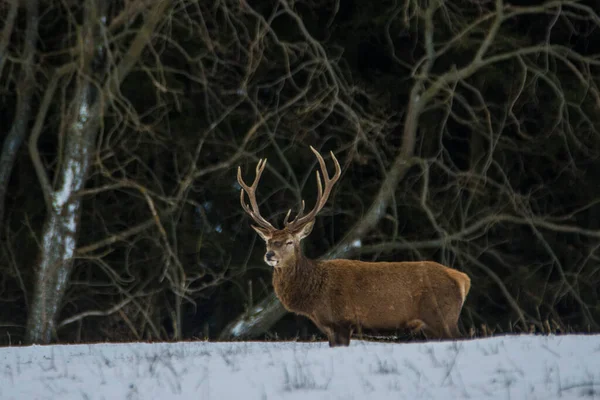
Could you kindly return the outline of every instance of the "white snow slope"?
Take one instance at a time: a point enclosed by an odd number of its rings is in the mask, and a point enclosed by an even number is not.
[[[282,342],[189,342],[185,343],[62,345],[0,348],[0,399],[216,399],[545,399],[600,399],[600,335],[531,336],[521,335],[452,342],[380,343],[353,340],[348,348],[329,348],[326,342],[308,343]]]

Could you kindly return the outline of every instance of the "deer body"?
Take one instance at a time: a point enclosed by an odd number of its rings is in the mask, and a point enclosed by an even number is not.
[[[310,318],[328,338],[330,346],[348,345],[353,331],[358,329],[377,330],[406,329],[423,332],[430,338],[452,338],[460,336],[457,325],[460,313],[470,287],[470,279],[466,274],[432,261],[400,262],[366,262],[342,259],[322,261],[308,259],[302,254],[300,243],[312,230],[316,214],[326,201],[332,186],[339,177],[341,171],[335,157],[336,175],[330,180],[322,157],[311,147],[320,162],[324,177],[325,189],[324,196],[318,172],[317,177],[319,191],[316,205],[312,212],[302,218],[302,210],[293,222],[288,223],[289,211],[286,217],[284,229],[276,229],[260,216],[255,198],[255,190],[266,161],[259,161],[256,178],[252,186],[248,187],[241,178],[242,171],[238,170],[238,180],[242,188],[242,206],[260,226],[252,226],[266,243],[265,262],[274,267],[273,282],[275,293],[287,310]],[[243,201],[244,191],[249,194],[252,209]]]
[[[352,328],[392,330],[410,327],[417,321],[423,321],[421,328],[426,330],[429,335],[437,337],[454,337],[458,335],[456,328],[460,310],[470,286],[470,279],[464,274],[434,262],[371,263],[348,260],[332,260],[324,262],[313,262],[312,268],[276,270],[272,281],[277,295],[288,310],[308,317],[319,326],[338,325],[342,322]],[[434,299],[430,296],[431,292],[437,293]],[[306,271],[310,272],[311,276],[306,276]]]

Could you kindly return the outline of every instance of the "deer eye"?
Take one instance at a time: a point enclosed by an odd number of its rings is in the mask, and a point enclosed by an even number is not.
[[[275,241],[277,242],[273,242],[273,246],[276,247],[281,247],[282,243],[281,241]]]
[[[293,243],[293,241],[290,241],[286,242],[286,245],[292,245]]]

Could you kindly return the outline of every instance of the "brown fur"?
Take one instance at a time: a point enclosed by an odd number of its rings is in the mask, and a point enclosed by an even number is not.
[[[273,252],[269,262],[277,261],[273,276],[273,284],[276,294],[287,310],[310,318],[329,339],[330,346],[349,345],[351,332],[358,329],[381,330],[408,329],[414,331],[421,331],[429,338],[455,338],[460,336],[457,323],[464,302],[470,288],[470,278],[465,274],[432,261],[412,262],[365,262],[343,259],[324,261],[310,260],[302,255],[299,242],[311,231],[312,223],[308,229],[295,233],[284,230],[269,231],[254,227],[267,243],[267,252]]]
[[[312,320],[328,337],[330,346],[349,345],[352,330],[365,328],[378,330],[405,329],[420,331],[433,338],[454,338],[459,336],[457,324],[460,312],[470,288],[470,278],[465,274],[432,261],[412,262],[364,262],[344,259],[324,261],[309,260],[301,253],[300,241],[310,234],[317,214],[325,204],[333,186],[341,175],[341,168],[334,154],[330,152],[336,171],[333,177],[329,177],[324,159],[315,149],[310,147],[320,164],[325,189],[317,172],[318,195],[314,208],[307,215],[302,215],[303,208],[293,221],[288,222],[291,210],[286,216],[283,229],[277,229],[261,216],[256,198],[257,185],[266,165],[266,159],[259,161],[256,168],[256,177],[250,186],[243,181],[241,170],[238,166],[238,182],[241,186],[240,201],[242,206],[258,225],[253,227],[266,243],[265,261],[274,268],[273,283],[276,294],[287,310],[306,316]],[[249,197],[250,205],[246,204],[244,192]]]

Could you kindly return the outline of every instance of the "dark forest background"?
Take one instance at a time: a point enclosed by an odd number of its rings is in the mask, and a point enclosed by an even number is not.
[[[318,332],[307,319],[285,313],[271,291],[271,270],[262,260],[264,248],[240,205],[236,171],[239,164],[250,177],[259,158],[269,158],[258,194],[263,215],[279,225],[289,208],[297,208],[303,197],[311,208],[316,195],[314,146],[324,155],[333,149],[342,166],[342,175],[304,248],[310,257],[340,257],[367,260],[435,260],[470,274],[473,285],[462,313],[461,330],[476,335],[504,332],[599,332],[600,315],[600,18],[598,1],[540,1],[348,0],[344,1],[240,0],[0,0],[0,308],[0,342],[4,344],[57,342],[252,338],[309,339]]]

